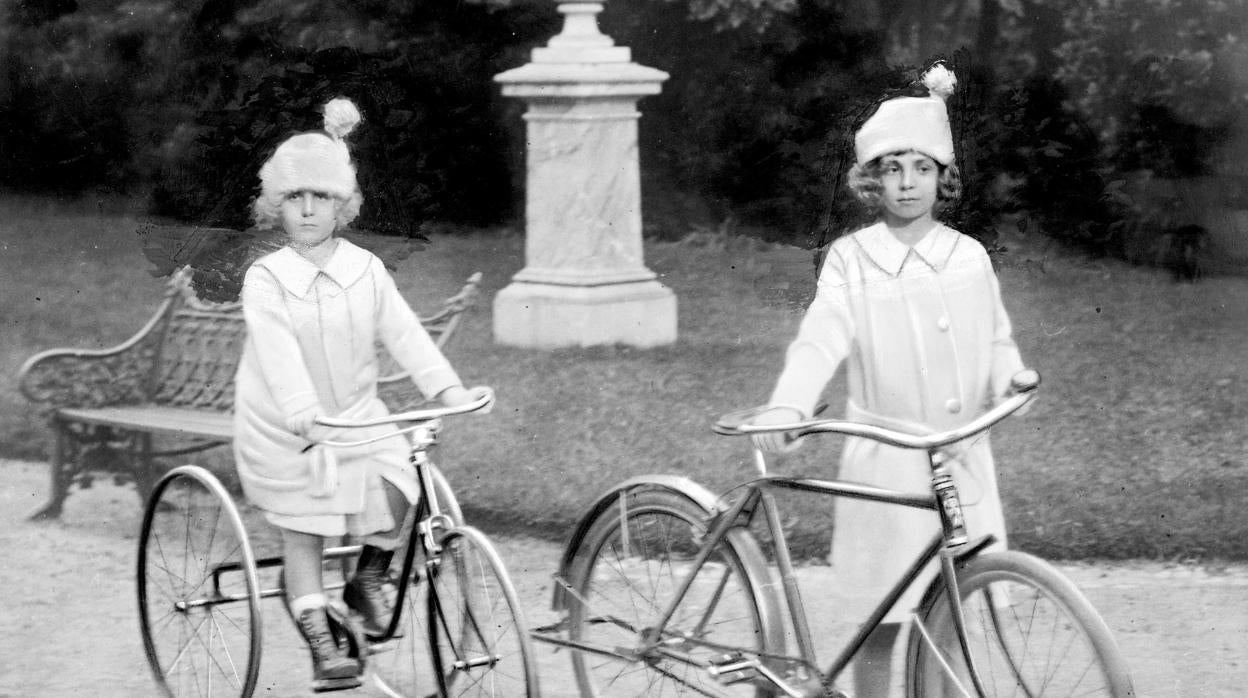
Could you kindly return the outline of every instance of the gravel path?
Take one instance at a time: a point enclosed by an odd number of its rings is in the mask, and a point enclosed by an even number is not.
[[[9,557],[0,574],[9,598],[0,608],[0,698],[112,696],[121,697],[153,695],[154,689],[142,652],[134,600],[134,549],[141,512],[134,491],[105,484],[74,495],[61,522],[31,523],[23,518],[46,496],[46,465],[0,460],[0,542]],[[1240,564],[1217,567],[1128,562],[1124,563],[1078,563],[1061,565],[1103,613],[1131,662],[1140,696],[1239,696],[1248,673],[1248,566]],[[309,696],[307,654],[277,602],[267,603],[260,696]],[[550,577],[559,556],[558,546],[535,540],[507,538],[497,541],[534,624],[549,620]],[[853,619],[831,616],[834,599],[825,595],[821,567],[807,567],[801,571],[814,626],[832,636],[852,626]],[[575,696],[566,656],[539,645],[540,674],[545,695],[555,698]],[[358,690],[338,693],[343,697],[380,695],[368,685]]]

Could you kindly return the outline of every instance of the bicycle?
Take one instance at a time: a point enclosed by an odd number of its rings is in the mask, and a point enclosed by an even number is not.
[[[421,496],[405,517],[408,543],[390,566],[394,612],[383,634],[369,636],[335,603],[330,608],[331,626],[340,645],[362,661],[380,689],[392,697],[428,694],[416,681],[421,669],[430,666],[438,696],[476,695],[503,698],[538,695],[537,675],[528,634],[514,588],[497,552],[484,533],[466,524],[447,481],[429,457],[445,417],[479,411],[493,403],[493,392],[480,388],[477,400],[464,405],[403,411],[377,419],[357,421],[317,419],[323,426],[349,428],[400,425],[393,432],[356,441],[321,441],[325,447],[351,448],[402,435],[408,440]],[[286,597],[280,580],[271,588],[261,588],[258,570],[282,566],[281,556],[256,558],[241,515],[223,484],[206,469],[186,464],[170,471],[157,484],[145,507],[137,563],[140,625],[148,661],[161,692],[170,696],[251,696],[259,675],[262,640],[260,598]],[[326,549],[323,560],[348,568],[360,551],[360,545],[342,545]],[[327,591],[342,589],[344,582],[326,584]]]
[[[905,669],[908,695],[1132,695],[1129,671],[1106,624],[1074,585],[1043,560],[1018,552],[985,552],[993,537],[968,538],[944,449],[985,432],[1034,398],[1040,376],[1029,370],[1015,379],[1013,395],[968,425],[946,432],[918,436],[858,423],[819,419],[768,428],[749,424],[764,407],[721,416],[713,430],[726,436],[785,431],[795,438],[830,433],[862,437],[930,454],[931,492],[917,493],[894,491],[846,481],[770,475],[763,452],[753,450],[758,476],[717,497],[686,478],[663,475],[635,477],[612,488],[591,506],[573,532],[560,563],[554,601],[561,620],[534,632],[535,639],[570,649],[575,674],[582,696],[650,695],[763,696],[845,696],[835,686],[867,638],[932,560],[938,561],[937,575],[911,617]],[[926,547],[824,669],[820,669],[775,497],[777,489],[861,499],[934,511],[941,524]],[[778,582],[751,525],[759,515],[771,539]]]

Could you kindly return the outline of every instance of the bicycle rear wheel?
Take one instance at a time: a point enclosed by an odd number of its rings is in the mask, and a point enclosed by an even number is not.
[[[963,564],[957,574],[970,648],[977,669],[989,696],[1129,696],[1134,694],[1127,665],[1103,619],[1075,586],[1047,563],[1030,555],[1010,551],[976,556]],[[962,694],[952,676],[974,696],[954,627],[947,593],[942,585],[919,615],[928,634],[940,651],[935,653],[918,628],[910,629],[907,687],[912,698]]]
[[[370,638],[376,642],[370,648],[369,667],[376,683],[383,693],[394,698],[424,697],[436,692],[437,686],[430,658],[429,634],[425,626],[425,612],[426,600],[421,576],[426,560],[423,544],[418,533],[413,535],[414,522],[428,517],[427,506],[422,502],[410,511],[405,526],[407,545],[394,556],[390,572],[393,588],[396,618],[392,621],[394,630],[387,639]],[[432,464],[428,464],[440,509],[456,527],[463,525],[463,515],[452,490],[442,473]]]
[[[773,600],[763,590],[768,568],[754,538],[742,530],[733,530],[696,571],[689,564],[700,549],[709,513],[677,491],[642,487],[621,492],[617,503],[603,510],[578,542],[569,578],[569,639],[615,652],[618,656],[578,651],[571,652],[574,670],[583,697],[700,695],[719,696],[771,696],[771,691],[747,681],[729,685],[709,673],[707,666],[739,650],[758,656],[783,647],[782,637],[769,621],[776,616]],[[655,627],[686,577],[694,574],[692,585],[672,619],[662,628]]]
[[[462,526],[452,530],[441,540],[442,552],[428,569],[427,604],[427,622],[434,672],[442,697],[485,696],[504,698],[539,695],[534,657],[516,592],[497,553],[486,537],[474,527]]]
[[[172,696],[251,696],[259,671],[261,632],[258,580],[255,559],[240,516],[227,491],[211,473],[199,466],[176,467],[157,483],[146,505],[139,541],[137,568],[137,592],[141,630],[148,662],[163,693]]]

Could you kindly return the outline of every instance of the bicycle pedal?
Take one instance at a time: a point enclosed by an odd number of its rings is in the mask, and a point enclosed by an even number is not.
[[[312,684],[312,691],[315,693],[322,693],[355,689],[363,685],[363,681],[360,676],[329,679],[314,680]]]

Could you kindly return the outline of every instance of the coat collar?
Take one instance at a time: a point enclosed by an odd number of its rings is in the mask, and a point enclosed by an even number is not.
[[[913,247],[908,246],[901,242],[889,231],[884,223],[880,222],[866,228],[854,234],[853,238],[867,257],[878,267],[890,275],[896,275],[900,273],[908,257],[912,255],[935,271],[939,272],[951,256],[959,236],[955,231],[939,223]]]
[[[319,268],[289,247],[285,247],[261,259],[257,263],[270,271],[286,290],[300,298],[305,297],[311,290],[314,282],[319,274],[324,274],[341,289],[347,288],[361,277],[366,272],[369,265],[370,253],[344,239],[339,237],[338,244],[331,257],[323,269]]]

